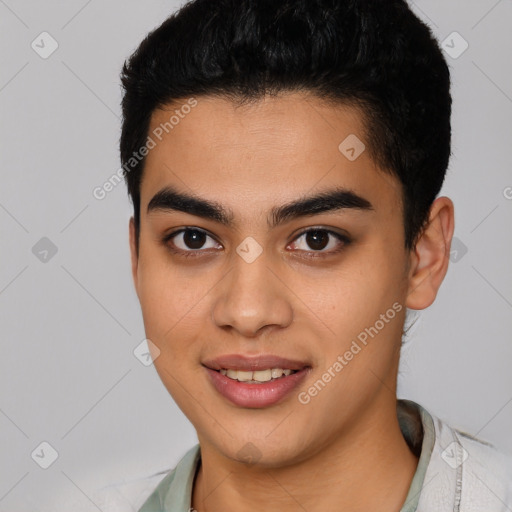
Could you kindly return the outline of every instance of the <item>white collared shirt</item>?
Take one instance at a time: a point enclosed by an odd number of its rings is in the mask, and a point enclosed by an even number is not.
[[[418,404],[408,400],[397,400],[397,411],[401,430],[411,450],[419,455],[418,465],[401,512],[512,512],[512,456],[501,453],[489,444],[453,428],[431,414]],[[193,480],[200,463],[200,447],[198,443],[186,453],[175,468],[160,472],[136,481],[102,488],[92,500],[105,512],[190,512]]]

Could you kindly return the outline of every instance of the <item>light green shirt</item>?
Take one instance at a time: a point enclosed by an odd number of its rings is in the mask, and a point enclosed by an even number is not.
[[[397,410],[400,428],[411,450],[419,456],[419,462],[406,499],[400,512],[416,512],[434,444],[435,438],[433,419],[429,413],[419,405],[411,401],[405,400],[397,400]],[[198,443],[188,451],[180,461],[174,470],[165,476],[145,502],[138,512],[190,512],[192,508],[191,502],[194,478],[200,466],[200,447]]]

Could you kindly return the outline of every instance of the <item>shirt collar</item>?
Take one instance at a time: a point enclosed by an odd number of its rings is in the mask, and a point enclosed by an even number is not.
[[[418,466],[414,475],[404,504],[400,512],[414,512],[417,508],[418,503],[425,478],[426,471],[429,464],[435,440],[435,431],[432,417],[423,407],[416,403],[408,400],[398,399],[397,404],[397,413],[401,430],[404,437],[411,450],[419,456]],[[163,479],[142,507],[138,512],[157,512],[154,504],[158,503],[158,512],[187,512],[191,510],[192,493],[194,480],[201,461],[200,445],[196,443],[183,457],[172,472]]]

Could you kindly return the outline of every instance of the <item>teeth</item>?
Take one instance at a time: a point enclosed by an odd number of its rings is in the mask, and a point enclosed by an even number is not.
[[[238,374],[237,377],[238,380],[243,382],[252,380],[253,372],[249,371],[238,371],[237,374]]]
[[[220,369],[220,373],[234,380],[242,382],[259,383],[268,382],[274,379],[281,378],[283,375],[286,376],[296,372],[297,370],[274,368],[273,369],[269,369],[254,371],[245,371],[229,369]]]
[[[268,370],[256,371],[252,372],[252,379],[259,382],[266,382],[272,379],[272,370],[270,369],[266,369]]]

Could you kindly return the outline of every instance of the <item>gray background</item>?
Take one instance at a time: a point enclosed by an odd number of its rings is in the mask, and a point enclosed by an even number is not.
[[[91,192],[119,169],[117,146],[120,130],[120,89],[118,77],[122,63],[149,30],[158,25],[178,6],[178,2],[109,0],[24,2],[0,0],[1,61],[0,66],[1,172],[0,203],[1,250],[0,255],[0,304],[2,336],[0,366],[0,511],[98,511],[90,497],[94,489],[113,482],[138,478],[173,466],[196,439],[194,430],[168,395],[152,366],[144,366],[132,353],[144,338],[140,309],[131,282],[127,229],[131,208],[123,183],[100,201]],[[452,70],[454,105],[453,122],[453,155],[443,192],[455,201],[457,250],[436,303],[421,314],[402,353],[399,396],[413,398],[456,427],[462,428],[512,453],[512,346],[510,334],[512,327],[512,181],[510,144],[512,140],[512,74],[510,56],[512,48],[512,2],[508,0],[419,0],[411,6],[432,27],[441,42],[456,30],[470,45],[458,58],[446,56]],[[44,60],[30,45],[44,31],[48,31],[60,47]],[[44,440],[60,454],[46,471],[37,465],[49,452],[36,450]],[[55,255],[44,253],[46,236],[58,248]],[[460,40],[448,38],[452,53],[462,48]],[[31,458],[33,450],[45,456]]]

